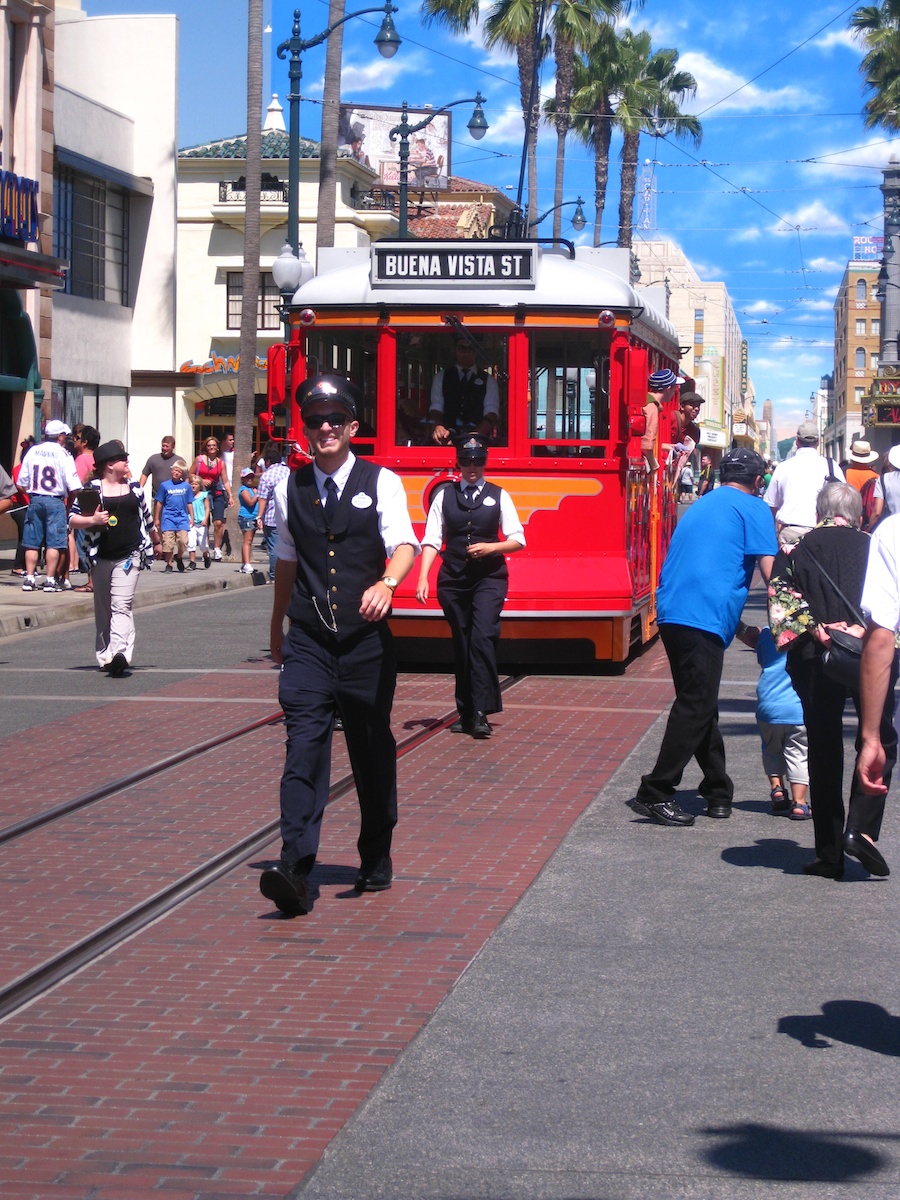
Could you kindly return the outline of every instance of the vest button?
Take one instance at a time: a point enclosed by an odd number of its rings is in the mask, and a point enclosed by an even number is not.
[[[335,553],[332,549],[328,553],[329,557],[334,557]]]
[[[336,573],[336,569],[335,568],[331,568],[330,570],[330,574],[333,575],[337,574]]]
[[[338,589],[337,588],[336,586],[332,586],[331,591],[332,593],[336,593]]]
[[[334,541],[334,535],[329,535],[329,541],[332,542]]]

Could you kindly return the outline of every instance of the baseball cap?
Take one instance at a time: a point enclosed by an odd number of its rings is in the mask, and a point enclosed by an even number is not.
[[[60,420],[52,420],[46,423],[44,430],[45,435],[49,437],[57,437],[61,435],[71,435],[71,429],[66,423]]]
[[[240,475],[241,479],[251,477],[255,474],[254,469],[250,467],[246,467],[241,470]]]
[[[648,384],[651,391],[661,391],[667,388],[675,386],[680,382],[680,378],[672,369],[662,369],[652,373],[649,377]]]
[[[806,443],[817,443],[819,439],[819,427],[814,421],[804,420],[798,427],[796,436],[798,441]]]
[[[301,416],[308,407],[317,402],[336,402],[346,409],[355,420],[357,416],[358,408],[362,406],[364,398],[362,393],[356,385],[342,376],[321,374],[309,377],[301,383],[297,390],[297,401],[301,407]]]
[[[737,447],[726,453],[721,459],[719,468],[720,478],[723,482],[733,481],[752,484],[757,477],[765,475],[766,466],[762,456],[756,452],[747,448]]]

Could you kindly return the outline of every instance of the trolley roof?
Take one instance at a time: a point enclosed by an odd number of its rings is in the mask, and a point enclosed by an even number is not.
[[[455,303],[458,307],[512,309],[521,304],[540,310],[550,309],[629,312],[635,328],[652,343],[678,347],[677,328],[653,306],[660,294],[635,290],[629,282],[630,252],[626,249],[576,248],[574,260],[564,249],[545,249],[533,242],[471,241],[443,242],[379,241],[368,247],[319,249],[319,273],[294,293],[292,308],[357,308],[370,305],[403,308],[433,308]]]

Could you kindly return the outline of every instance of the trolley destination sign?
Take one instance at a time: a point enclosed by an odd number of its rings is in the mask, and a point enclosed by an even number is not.
[[[378,242],[372,246],[371,286],[389,287],[421,287],[445,285],[454,283],[489,288],[498,286],[535,287],[536,256],[534,246],[506,243],[499,247],[462,246],[458,243],[434,243],[426,245],[407,242],[393,243]]]

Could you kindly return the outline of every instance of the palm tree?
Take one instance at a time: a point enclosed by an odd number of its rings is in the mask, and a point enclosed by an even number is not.
[[[258,321],[257,314],[257,299],[259,292],[261,158],[263,51],[263,0],[248,0],[247,103],[246,169],[241,321],[239,346],[240,360],[236,398],[234,463],[232,485],[235,494],[240,467],[250,463],[255,404],[256,358]],[[241,546],[238,520],[237,503],[228,512],[228,531],[232,548]]]
[[[596,34],[598,19],[602,16],[609,18],[625,7],[619,0],[556,0],[552,23],[556,72],[553,120],[557,135],[556,172],[555,171],[553,236],[555,240],[561,236],[563,195],[566,139],[571,125],[571,105],[574,88],[576,50],[590,44]]]
[[[323,86],[323,99],[316,232],[316,247],[330,247],[334,246],[336,190],[336,165],[340,108],[340,93],[343,28],[341,24],[329,37],[326,44],[326,59]],[[333,27],[345,16],[345,0],[329,0],[328,27]]]
[[[678,50],[666,49],[651,53],[650,35],[645,30],[635,34],[626,29],[621,36],[623,63],[622,84],[616,111],[616,125],[623,133],[622,162],[620,189],[618,246],[630,248],[632,244],[632,230],[640,136],[643,131],[661,137],[673,132],[677,140],[688,140],[699,146],[702,137],[702,127],[698,117],[681,113],[680,102],[696,93],[697,82],[689,72],[677,70]]]
[[[520,97],[525,125],[528,168],[528,220],[533,221],[537,215],[537,172],[536,149],[540,110],[538,99],[532,100],[532,81],[536,62],[546,49],[546,41],[539,27],[544,13],[544,5],[533,0],[494,0],[484,24],[484,42],[490,48],[502,46],[515,50],[520,86]],[[426,25],[437,23],[444,25],[454,34],[466,33],[479,15],[479,0],[422,0],[421,12]]]
[[[577,137],[592,150],[594,155],[595,207],[593,245],[600,246],[601,230],[609,172],[609,152],[615,115],[613,100],[619,86],[620,56],[620,44],[611,25],[604,22],[596,27],[594,36],[582,55],[577,56],[574,61],[572,98],[570,104],[570,123]]]
[[[891,131],[900,129],[900,40],[900,0],[884,0],[880,6],[867,6],[857,9],[850,18],[849,27],[868,50],[859,67],[864,79],[863,91],[870,94],[864,105],[865,123],[868,128],[880,127]]]

